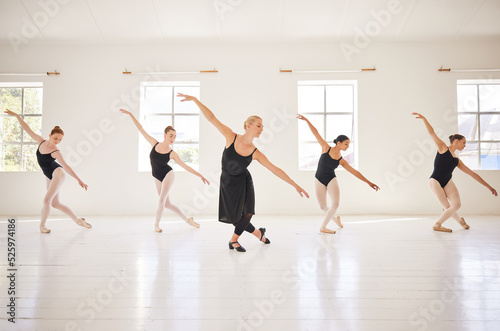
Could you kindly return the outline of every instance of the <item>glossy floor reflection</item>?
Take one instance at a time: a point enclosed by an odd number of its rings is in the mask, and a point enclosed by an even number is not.
[[[241,253],[227,249],[232,227],[204,217],[197,218],[202,227],[196,230],[182,222],[162,222],[163,234],[154,233],[152,217],[87,217],[95,228],[88,230],[79,228],[66,219],[55,219],[47,222],[52,234],[39,234],[37,222],[21,218],[16,222],[17,293],[15,326],[6,321],[8,293],[6,257],[7,218],[0,219],[0,235],[3,259],[0,271],[1,330],[319,330],[500,330],[500,224],[498,216],[466,216],[471,229],[463,230],[451,219],[445,224],[454,230],[452,234],[432,232],[432,218],[413,216],[347,216],[342,219],[346,227],[333,235],[319,234],[320,216],[269,217],[257,215],[253,225],[266,227],[272,244],[264,245],[246,232],[239,241],[248,251]]]

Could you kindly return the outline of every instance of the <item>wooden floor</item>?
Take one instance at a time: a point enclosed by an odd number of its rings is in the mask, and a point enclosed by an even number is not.
[[[309,330],[496,330],[500,330],[500,216],[465,217],[472,229],[463,231],[453,219],[445,223],[454,233],[432,232],[432,218],[413,216],[347,216],[343,218],[345,227],[332,236],[318,233],[319,216],[272,217],[256,215],[253,224],[267,228],[271,245],[264,245],[246,232],[239,241],[248,251],[241,253],[227,249],[232,227],[208,218],[197,218],[202,227],[198,230],[178,221],[162,222],[164,233],[153,232],[153,217],[87,217],[87,221],[95,226],[91,230],[81,229],[66,219],[54,219],[47,222],[52,234],[38,233],[38,220],[19,218],[16,222],[16,325],[7,321],[8,304],[7,218],[0,219],[1,256],[0,285],[0,330]]]

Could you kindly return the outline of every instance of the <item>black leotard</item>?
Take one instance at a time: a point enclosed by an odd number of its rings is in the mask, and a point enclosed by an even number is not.
[[[60,150],[55,150],[49,153],[45,154],[40,153],[39,148],[42,143],[46,141],[44,139],[39,145],[36,154],[38,163],[43,172],[46,176],[48,178],[51,180],[52,178],[53,171],[59,167],[63,167],[58,163],[57,164],[56,159],[51,156],[51,154]]]
[[[234,143],[238,135],[235,135],[234,141],[229,147],[224,150],[222,157],[222,170],[220,184],[219,207],[219,213],[218,217],[220,222],[236,224],[240,221],[243,215],[250,214],[255,214],[255,198],[252,178],[247,168],[252,161],[252,157],[257,148],[248,156],[242,156],[237,153],[234,147]]]
[[[317,170],[315,176],[323,185],[327,186],[332,179],[336,177],[335,170],[339,165],[342,158],[341,156],[338,160],[332,158],[329,154],[331,147],[330,147],[327,152],[322,154],[319,160]]]
[[[158,153],[154,148],[158,145],[158,141],[153,147],[150,153],[150,160],[152,169],[152,173],[153,177],[154,177],[160,181],[163,181],[168,172],[172,170],[172,169],[168,164],[172,150],[167,153]]]
[[[452,177],[452,173],[455,168],[459,163],[459,159],[454,157],[448,149],[445,153],[441,154],[437,152],[434,163],[434,170],[430,178],[433,178],[438,181],[440,185],[444,188],[451,179]]]

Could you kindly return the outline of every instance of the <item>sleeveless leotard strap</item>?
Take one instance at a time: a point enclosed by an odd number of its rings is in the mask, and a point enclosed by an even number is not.
[[[254,154],[257,149],[256,147],[254,150],[250,155],[251,156]]]
[[[328,154],[330,152],[331,148],[330,146],[327,152]]]

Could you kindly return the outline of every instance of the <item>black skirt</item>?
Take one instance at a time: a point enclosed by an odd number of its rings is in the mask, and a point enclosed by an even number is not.
[[[220,183],[219,206],[219,221],[221,222],[234,224],[238,223],[244,214],[255,214],[255,196],[252,178],[249,171],[247,169],[242,175],[231,175],[225,171],[222,171]]]

